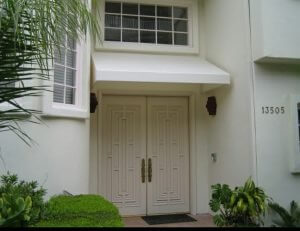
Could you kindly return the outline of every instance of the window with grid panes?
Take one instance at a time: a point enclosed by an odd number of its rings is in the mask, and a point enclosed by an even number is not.
[[[77,82],[76,78],[77,74],[76,63],[77,51],[76,40],[67,35],[65,35],[63,39],[64,46],[63,44],[59,49],[55,49],[54,57],[54,81],[53,98],[53,102],[58,103],[64,104],[75,105],[76,103],[76,86]]]
[[[157,44],[169,45],[188,46],[189,40],[188,25],[189,21],[188,16],[188,8],[186,7],[155,5],[135,3],[117,2],[105,1],[105,41],[126,42],[138,43]]]

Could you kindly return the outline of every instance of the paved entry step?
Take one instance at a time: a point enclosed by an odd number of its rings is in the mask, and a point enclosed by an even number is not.
[[[142,217],[142,218],[147,224],[152,225],[168,224],[173,223],[191,222],[195,222],[198,221],[191,217],[186,214],[175,214],[171,215],[164,215],[146,216]]]

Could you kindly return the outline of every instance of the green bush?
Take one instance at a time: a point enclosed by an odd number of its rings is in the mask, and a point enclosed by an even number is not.
[[[218,226],[240,226],[238,227],[247,226],[251,227],[259,226],[263,224],[262,216],[264,216],[266,211],[267,203],[268,198],[262,189],[256,186],[250,177],[242,187],[237,187],[233,190],[230,189],[228,185],[222,185],[218,184],[212,186],[213,193],[209,204],[212,211],[217,213],[214,217],[214,223]]]
[[[57,196],[53,197],[49,200],[46,218],[37,224],[36,223],[36,227],[122,227],[123,225],[122,220],[119,214],[118,210],[112,203],[97,195],[79,195],[77,196]]]
[[[39,187],[37,181],[27,182],[23,181],[19,181],[18,176],[13,174],[7,173],[7,175],[2,175],[0,179],[1,184],[0,189],[0,195],[5,194],[9,195],[13,198],[18,199],[19,197],[24,199],[30,197],[32,202],[32,206],[28,214],[28,216],[31,218],[25,222],[23,222],[23,226],[33,225],[39,221],[43,217],[46,205],[44,202],[43,198],[46,194],[46,190],[41,187]]]
[[[26,223],[30,220],[30,216],[29,215],[31,210],[32,204],[31,198],[28,195],[25,200],[21,197],[16,198],[16,196],[12,194],[7,194],[3,193],[1,198],[0,196],[0,227],[20,227],[25,226]]]

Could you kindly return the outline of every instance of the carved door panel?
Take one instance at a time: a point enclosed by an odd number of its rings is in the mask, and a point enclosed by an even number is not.
[[[148,168],[148,172],[147,195],[147,214],[180,213],[189,212],[189,153],[188,130],[188,99],[183,97],[148,97],[147,142],[147,162]]]
[[[102,138],[101,176],[103,185],[100,186],[105,197],[116,205],[119,209],[122,215],[146,215],[146,183],[142,178],[142,164],[146,159],[146,97],[116,96],[104,96],[102,103],[103,107]]]

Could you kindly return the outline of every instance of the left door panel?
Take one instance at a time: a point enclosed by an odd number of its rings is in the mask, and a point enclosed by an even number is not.
[[[102,139],[101,164],[100,172],[101,178],[101,185],[103,196],[115,204],[119,208],[121,215],[146,215],[146,183],[142,183],[142,163],[146,158],[146,97],[116,96],[104,96],[102,100],[102,106],[103,110],[102,117]]]

